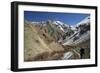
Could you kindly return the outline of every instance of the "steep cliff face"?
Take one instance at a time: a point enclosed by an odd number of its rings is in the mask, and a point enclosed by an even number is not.
[[[48,35],[48,34],[44,32],[44,30],[39,31],[41,30],[37,27],[33,25],[29,24],[25,24],[24,27],[24,61],[38,61],[51,60],[60,59],[60,57],[62,57],[64,52],[64,48],[59,44],[52,40],[54,39]]]

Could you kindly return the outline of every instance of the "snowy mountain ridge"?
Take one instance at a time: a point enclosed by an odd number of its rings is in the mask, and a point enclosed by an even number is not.
[[[71,28],[71,26],[60,21],[55,21],[47,20],[49,21],[44,21],[38,22],[34,21],[30,22],[31,21],[24,21],[27,22],[29,24],[36,25],[40,25],[44,26],[48,24],[48,22],[51,24],[55,25],[57,28],[64,32],[65,32],[69,29],[67,28]]]
[[[77,24],[75,25],[77,26],[86,24],[90,23],[90,16],[87,17],[81,21]]]
[[[84,41],[89,40],[90,36],[90,17],[89,16],[87,17],[81,21],[77,24],[76,25],[78,28],[76,32],[74,32],[74,34],[64,40],[63,41],[63,45],[75,45],[83,42]],[[81,25],[83,26],[80,26]]]

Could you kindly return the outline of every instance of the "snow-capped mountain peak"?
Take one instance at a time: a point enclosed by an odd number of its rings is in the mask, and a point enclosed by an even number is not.
[[[87,24],[90,22],[90,16],[87,17],[81,21],[77,24],[76,23],[77,26]]]
[[[69,27],[70,29],[70,25],[64,23],[60,21],[53,21],[53,24],[58,25],[56,26],[64,32],[66,32]]]
[[[69,25],[64,23],[60,21],[53,21],[54,24],[64,26],[69,27]]]
[[[54,21],[54,23],[58,25],[58,24],[62,25],[65,24],[60,21]]]

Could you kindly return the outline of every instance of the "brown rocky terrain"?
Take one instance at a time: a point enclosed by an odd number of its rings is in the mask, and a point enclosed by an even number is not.
[[[53,22],[55,21],[51,21],[49,20],[45,22],[25,22],[24,27],[24,60],[25,62],[34,61],[39,61],[56,60],[61,60],[78,59],[89,59],[90,57],[90,22],[88,18],[86,18],[86,20],[81,21],[79,25],[75,26],[75,27],[74,31],[73,28],[69,26],[66,24],[67,25],[56,23]],[[87,20],[89,21],[86,21]]]
[[[62,46],[63,45],[61,45],[56,42],[55,42],[53,37],[50,37],[50,35],[46,33],[44,29],[40,30],[40,27],[37,27],[33,25],[29,24],[25,24],[24,27],[24,61],[40,61],[51,60],[55,60],[59,59],[64,55],[62,54],[66,51],[65,50]]]

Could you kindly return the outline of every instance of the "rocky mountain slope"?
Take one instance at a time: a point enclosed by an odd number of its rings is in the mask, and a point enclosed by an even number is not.
[[[54,39],[48,35],[48,34],[43,31],[45,30],[40,30],[40,28],[36,26],[30,24],[26,24],[25,22],[24,29],[24,46],[25,44],[24,49],[24,61],[37,61],[52,60],[56,60],[61,58],[59,57],[62,57],[64,52],[65,52],[64,48],[62,47],[63,46],[54,41]]]
[[[90,17],[86,17],[85,19],[81,21],[77,24],[76,25],[76,29],[78,30],[75,30],[75,33],[71,35],[71,36],[66,38],[66,39],[62,41],[62,43],[64,46],[68,46],[68,45],[73,47],[73,50],[77,52],[77,54],[80,54],[82,52],[79,50],[84,49],[83,53],[84,52],[83,58],[85,59],[90,58]],[[71,51],[70,55],[71,53],[72,55],[71,56],[73,56],[73,51],[71,49],[70,53]],[[79,56],[80,58],[80,55]],[[70,58],[71,58],[72,57],[70,57]]]
[[[91,18],[87,17],[85,19],[81,21],[77,24],[76,25],[76,30],[74,34],[67,38],[63,41],[63,45],[70,45],[74,46],[82,43],[88,40],[90,40],[90,19]]]
[[[25,49],[24,52],[24,61],[41,61],[50,60],[71,59],[80,59],[81,56],[80,53],[81,48],[85,48],[85,53],[83,57],[84,59],[89,58],[90,58],[90,17],[86,17],[85,19],[81,21],[77,24],[75,25],[77,26],[71,26],[60,21],[53,21],[51,20],[39,22],[33,22],[25,21],[24,28],[24,46],[25,44],[24,49]]]

